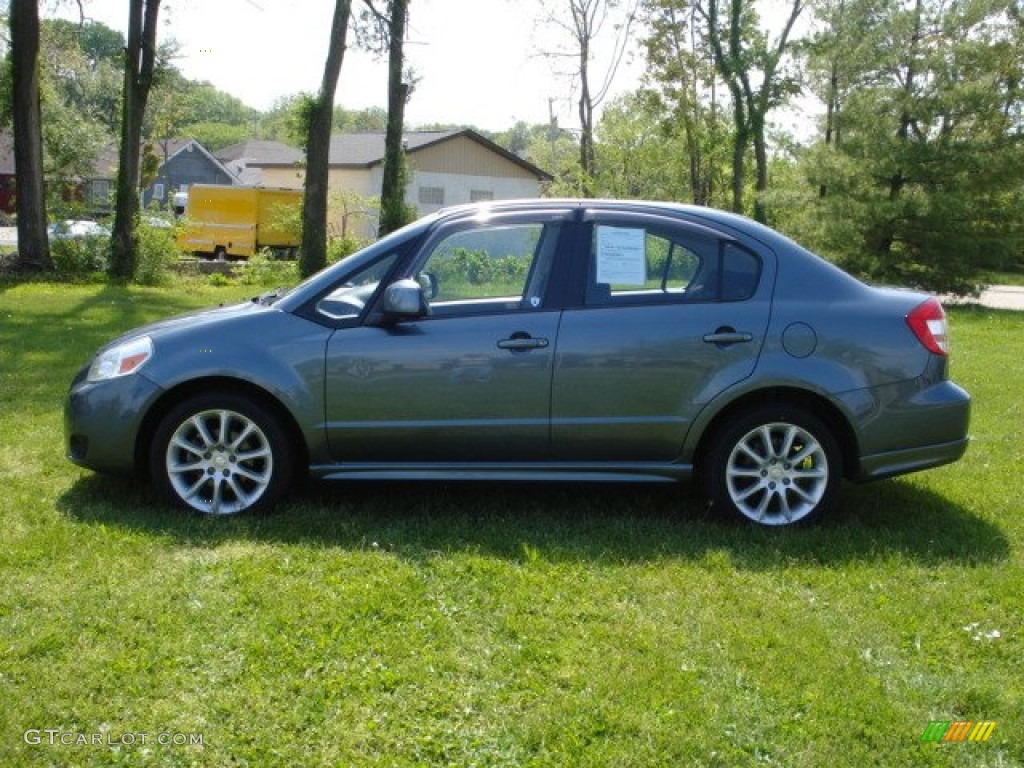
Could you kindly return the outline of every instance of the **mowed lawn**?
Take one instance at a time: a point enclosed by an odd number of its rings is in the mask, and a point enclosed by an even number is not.
[[[954,378],[974,395],[973,442],[962,463],[902,479],[844,488],[842,511],[812,529],[768,532],[720,521],[675,487],[408,484],[309,485],[273,516],[210,520],[166,509],[145,486],[80,471],[63,458],[61,408],[70,379],[101,342],[134,325],[196,306],[235,300],[255,289],[187,284],[164,289],[0,283],[0,765],[309,766],[1024,766],[1024,592],[1021,476],[1024,469],[1024,313],[951,309]],[[932,743],[920,739],[932,721],[995,721],[988,742]]]

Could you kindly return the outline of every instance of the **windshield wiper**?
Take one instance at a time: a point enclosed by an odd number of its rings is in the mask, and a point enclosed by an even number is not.
[[[286,293],[287,293],[288,289],[282,286],[266,292],[256,297],[252,297],[251,301],[263,305],[268,305],[272,304]]]

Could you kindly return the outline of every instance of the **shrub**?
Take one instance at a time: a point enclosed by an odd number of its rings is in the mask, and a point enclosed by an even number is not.
[[[347,235],[339,237],[333,237],[328,240],[327,249],[327,263],[330,264],[337,262],[366,246],[367,241],[351,235]]]
[[[137,254],[135,276],[135,282],[146,285],[155,285],[166,284],[169,280],[172,266],[179,261],[183,253],[178,244],[177,238],[179,226],[163,220],[147,216],[140,218],[136,228],[137,242]]]
[[[53,238],[50,242],[50,252],[56,270],[61,277],[78,278],[85,277],[91,273],[106,270],[110,245],[109,237],[102,235],[92,235],[87,237]]]
[[[292,285],[298,282],[299,277],[297,261],[283,261],[275,259],[269,249],[262,250],[234,269],[239,283],[245,285],[274,287],[282,285]]]

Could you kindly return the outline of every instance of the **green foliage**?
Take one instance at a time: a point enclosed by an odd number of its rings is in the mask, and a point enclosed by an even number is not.
[[[69,21],[56,19],[42,19],[41,24],[41,36],[40,67],[43,102],[44,124],[73,116],[75,120],[99,127],[104,135],[116,135],[120,125],[123,71],[123,51],[126,44],[122,34],[98,22],[86,22],[80,25]],[[64,107],[63,118],[49,114],[50,110]]]
[[[100,235],[78,238],[50,238],[50,252],[57,274],[63,278],[75,280],[86,278],[95,273],[105,271],[109,254],[109,237]]]
[[[397,230],[416,219],[417,209],[413,206],[406,203],[405,198],[409,175],[409,170],[404,150],[398,149],[398,180],[392,195],[387,195],[382,191],[380,203],[379,232],[381,236]]]
[[[182,135],[193,137],[205,148],[212,153],[231,145],[245,141],[250,136],[251,130],[248,125],[235,125],[217,122],[202,121],[189,123],[182,128]]]
[[[529,266],[530,257],[519,257],[511,255],[494,258],[489,257],[485,250],[472,250],[462,247],[456,247],[444,258],[435,258],[431,263],[437,268],[437,276],[442,283],[465,281],[472,285],[514,282],[523,283]]]
[[[299,280],[298,265],[295,260],[285,261],[275,258],[273,253],[268,249],[263,249],[235,268],[236,279],[239,284],[250,286],[268,287],[287,286],[296,284]]]
[[[178,233],[181,225],[143,214],[137,223],[136,236],[135,282],[144,285],[164,285],[170,282],[173,267],[179,262],[183,254],[178,244]]]
[[[1015,262],[1024,250],[1024,145],[1019,138],[1024,97],[1019,87],[1024,69],[1019,53],[1021,28],[1005,16],[1001,0],[986,0],[965,6],[924,2],[919,8],[891,9],[880,15],[870,4],[852,4],[837,22],[858,29],[857,41],[826,37],[818,42],[818,68],[832,72],[835,103],[843,105],[833,120],[840,129],[829,142],[804,154],[806,178],[817,195],[804,200],[810,207],[804,226],[844,266],[869,279],[961,293],[973,291],[981,269],[999,269]],[[939,31],[922,45],[923,30]]]
[[[366,240],[350,235],[340,236],[329,237],[327,243],[327,263],[330,264],[337,262],[356,252],[369,244]]]

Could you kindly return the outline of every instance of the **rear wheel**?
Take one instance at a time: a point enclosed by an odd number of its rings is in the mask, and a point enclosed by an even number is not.
[[[820,516],[835,504],[841,473],[841,457],[836,440],[823,422],[811,413],[793,406],[776,405],[760,407],[740,414],[719,433],[712,445],[708,481],[712,505],[748,521],[768,526],[783,526],[808,522]]]
[[[226,393],[208,393],[183,401],[166,414],[156,431],[150,454],[151,476],[164,494],[174,503],[205,514],[226,515],[267,509],[281,497],[290,485],[293,472],[287,435],[272,415],[256,402],[245,396]]]

